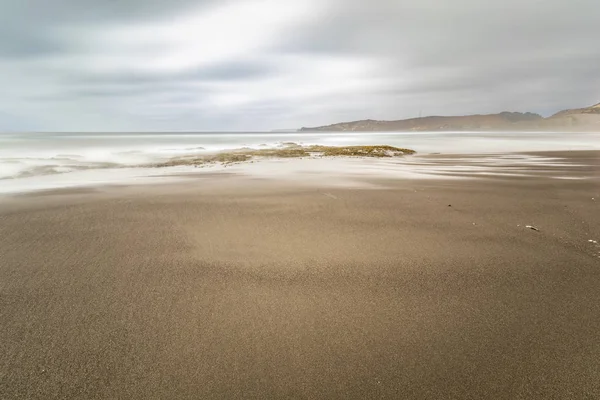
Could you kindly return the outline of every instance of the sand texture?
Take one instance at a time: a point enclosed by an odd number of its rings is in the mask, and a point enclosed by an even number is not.
[[[0,399],[165,399],[258,398],[579,399],[600,397],[600,245],[589,240],[600,242],[600,181],[588,167],[584,179],[502,178],[439,180],[373,180],[370,189],[300,185],[225,174],[208,175],[172,185],[72,190],[9,197],[0,204]]]

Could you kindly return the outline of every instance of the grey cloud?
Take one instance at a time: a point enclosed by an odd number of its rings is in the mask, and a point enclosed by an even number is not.
[[[226,64],[213,66],[192,71],[184,74],[185,78],[196,80],[223,80],[228,81],[232,80],[249,79],[268,76],[277,73],[277,69],[266,62],[261,63],[255,62],[237,62]]]
[[[204,124],[211,129],[259,129],[307,126],[363,118],[393,119],[414,116],[421,112],[436,114],[455,114],[475,112],[528,111],[548,114],[562,108],[582,106],[600,101],[600,50],[598,46],[600,5],[596,0],[506,0],[502,2],[484,2],[477,0],[322,0],[328,11],[272,40],[273,45],[252,59],[236,57],[210,65],[160,73],[121,70],[91,71],[75,64],[69,71],[62,71],[49,61],[81,52],[81,42],[90,32],[86,27],[161,22],[186,12],[220,4],[217,0],[197,1],[128,0],[116,1],[79,0],[55,0],[51,5],[45,0],[30,0],[0,3],[0,68],[5,67],[3,85],[27,85],[18,98],[19,87],[0,95],[0,107],[12,107],[10,114],[28,115],[34,121],[46,104],[55,102],[60,113],[60,103],[81,103],[80,107],[119,114],[118,121],[130,121],[132,126],[154,128],[154,123],[145,126],[154,111],[173,115],[173,119],[164,118],[162,129],[192,129]],[[301,67],[312,71],[311,57],[345,57],[374,60],[373,71],[367,71],[365,78],[378,78],[381,83],[372,87],[358,87],[352,92],[311,98],[278,100],[262,99],[233,108],[219,107],[208,109],[213,84],[259,82],[271,77],[285,76],[286,71],[278,61],[294,54],[307,61]],[[11,67],[13,61],[25,63],[47,87],[40,94],[23,77],[18,66]],[[70,38],[57,34],[65,26],[73,26],[81,36]],[[69,108],[62,119],[70,122]],[[291,77],[285,82],[296,84]]]
[[[339,14],[331,14],[326,24],[316,24],[306,35],[294,38],[290,46],[281,50],[302,53],[335,53],[382,57],[390,64],[386,75],[390,82],[389,87],[378,89],[385,107],[393,103],[389,97],[405,97],[387,117],[405,117],[424,107],[443,113],[492,112],[505,108],[525,107],[533,111],[548,113],[551,108],[556,109],[598,101],[600,85],[597,70],[600,65],[600,51],[594,44],[600,32],[597,17],[600,13],[600,4],[591,0],[580,0],[573,3],[559,0],[486,2],[464,0],[449,2],[427,0],[417,2],[405,1],[369,3],[354,1]],[[457,97],[470,95],[471,104],[460,104],[466,109],[456,110]],[[404,76],[409,76],[409,82],[395,83]]]
[[[22,32],[8,26],[0,26],[0,60],[5,59],[15,59],[46,56],[54,54],[60,54],[61,51],[67,50],[60,42],[47,37],[40,36],[29,32]]]
[[[66,84],[95,85],[118,85],[135,86],[153,84],[174,84],[178,83],[183,84],[193,82],[230,81],[251,79],[268,76],[277,73],[277,68],[266,61],[256,61],[238,60],[234,62],[216,64],[205,67],[188,69],[179,71],[161,72],[123,72],[117,71],[101,73],[83,73],[72,76],[65,76],[62,78]]]
[[[0,20],[5,21],[25,22],[29,25],[46,27],[68,23],[94,22],[103,21],[108,22],[146,20],[159,20],[179,13],[183,10],[196,9],[215,4],[219,0],[109,0],[105,1],[91,0],[53,0],[51,3],[45,0],[24,0],[20,1],[5,1],[1,4],[2,12]]]
[[[158,98],[162,104],[166,102],[184,108],[191,103],[200,103],[209,96],[214,94],[209,87],[213,84],[219,82],[231,82],[251,80],[257,78],[277,75],[278,69],[266,62],[240,60],[239,62],[212,65],[207,67],[167,73],[140,73],[122,72],[70,75],[58,75],[62,83],[60,92],[42,95],[29,96],[27,100],[41,102],[68,102],[77,99],[118,99],[142,97],[146,101]]]
[[[218,0],[112,0],[108,1],[88,0],[54,0],[50,2],[46,0],[25,0],[21,1],[5,1],[0,3],[0,59],[37,57],[56,54],[69,51],[68,43],[64,43],[64,38],[58,37],[57,30],[70,25],[80,26],[86,23],[91,23],[99,25],[123,22],[134,22],[160,20],[189,9],[199,9],[215,4]]]

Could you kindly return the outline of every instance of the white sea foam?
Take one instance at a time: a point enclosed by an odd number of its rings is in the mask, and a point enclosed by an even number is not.
[[[525,174],[532,166],[565,167],[563,160],[547,157],[532,157],[508,153],[512,152],[564,150],[600,150],[600,134],[594,133],[575,134],[547,133],[352,133],[254,133],[116,134],[0,134],[0,193],[6,193],[87,185],[146,182],[157,180],[156,175],[173,175],[173,169],[149,169],[142,166],[176,157],[245,147],[258,148],[271,148],[280,146],[284,141],[304,144],[349,145],[386,144],[415,149],[420,154],[436,153],[449,154],[490,154],[486,157],[441,157],[433,160],[421,157],[407,157],[400,160],[312,160],[307,164],[303,160],[269,161],[233,167],[235,171],[265,176],[277,176],[281,174],[300,176],[303,170],[313,173],[320,171],[333,175],[352,174],[356,176],[375,173],[384,176],[393,176],[402,178],[480,173],[503,174]],[[488,171],[493,167],[510,167],[509,171]]]

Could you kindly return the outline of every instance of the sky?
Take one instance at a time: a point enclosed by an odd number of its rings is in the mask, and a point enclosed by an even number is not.
[[[528,111],[548,115],[562,109],[582,107],[600,102],[600,1],[592,0],[153,0],[0,0],[0,130],[71,131],[253,131],[323,125],[337,122],[367,119],[391,120],[429,115],[454,115],[508,111]]]

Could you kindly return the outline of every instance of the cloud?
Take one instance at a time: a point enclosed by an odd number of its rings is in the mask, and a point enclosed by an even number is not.
[[[124,0],[116,2],[101,2],[94,0],[56,0],[51,8],[42,0],[0,3],[0,113],[23,116],[41,130],[248,130],[308,126],[365,118],[394,119],[426,114],[457,114],[518,110],[544,113],[599,102],[600,81],[596,70],[600,60],[600,49],[595,45],[600,32],[596,16],[600,14],[600,5],[594,0],[508,0],[498,3],[469,0],[370,0],[259,0],[193,1]]]

